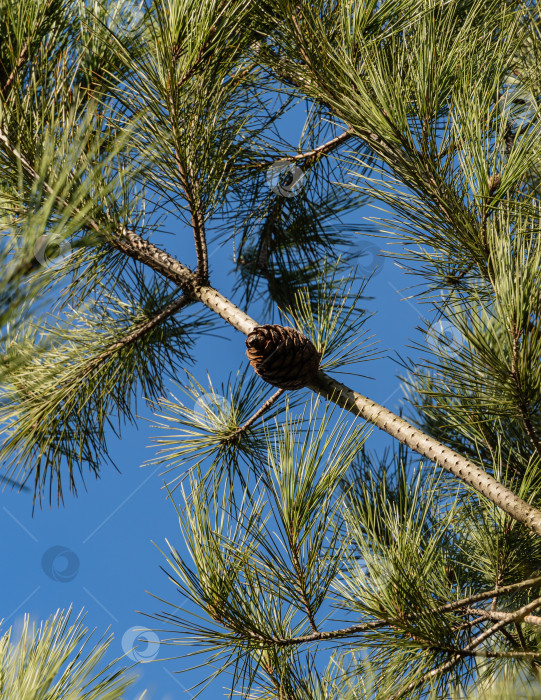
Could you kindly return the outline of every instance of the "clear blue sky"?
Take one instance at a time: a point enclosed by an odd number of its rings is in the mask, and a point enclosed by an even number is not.
[[[78,497],[67,496],[65,506],[38,509],[32,517],[32,496],[5,489],[0,495],[0,517],[4,534],[0,544],[4,570],[0,618],[4,618],[3,630],[9,625],[20,626],[24,612],[37,621],[47,618],[59,608],[73,607],[74,611],[87,610],[86,623],[99,637],[109,629],[115,636],[110,657],[121,656],[134,638],[141,634],[134,629],[158,627],[158,623],[137,612],[156,613],[165,607],[147,593],[181,603],[181,597],[159,566],[168,566],[156,546],[166,549],[165,537],[182,552],[182,546],[176,514],[162,487],[161,467],[140,466],[154,454],[150,437],[155,431],[145,419],[152,416],[142,400],[139,405],[140,420],[137,428],[125,428],[121,441],[111,436],[110,443],[111,453],[122,473],[104,467],[101,480],[87,479],[87,492],[81,490]],[[405,289],[416,280],[405,276],[392,260],[367,256],[361,263],[380,267],[365,292],[375,298],[365,303],[365,308],[378,313],[367,323],[380,347],[412,356],[407,346],[410,341],[423,342],[423,335],[415,329],[429,309],[403,298],[409,294]],[[140,652],[153,657],[152,661],[138,666],[139,680],[125,700],[136,700],[146,688],[148,700],[168,700],[193,697],[186,690],[201,674],[175,674],[186,662],[166,659],[173,654],[170,647],[147,647],[143,644]],[[203,384],[208,370],[215,386],[246,362],[244,336],[223,324],[223,339],[213,337],[208,344],[199,342],[196,352],[199,360],[193,373]],[[361,365],[360,372],[371,375],[371,380],[349,377],[348,384],[396,412],[400,408],[402,395],[395,362],[388,357]],[[212,284],[227,294],[232,282],[231,263],[219,253],[211,258],[213,269]],[[155,239],[181,258],[187,235],[185,231],[174,237]],[[377,429],[368,443],[369,450],[380,450],[391,441]],[[225,677],[201,695],[208,699],[222,696],[229,678]],[[360,249],[367,243],[369,247],[386,248],[385,239],[360,239]],[[379,215],[374,209],[366,206],[355,218]]]

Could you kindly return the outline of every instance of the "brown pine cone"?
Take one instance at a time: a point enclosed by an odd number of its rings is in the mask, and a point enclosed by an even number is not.
[[[490,176],[488,180],[489,196],[494,195],[501,183],[501,177],[498,173],[494,173],[494,174]]]
[[[254,370],[259,376],[272,385],[285,389],[297,389],[306,385],[317,371],[320,363],[320,355],[309,339],[296,329],[277,325],[264,325],[256,327],[247,337],[246,342],[247,349],[246,353]]]

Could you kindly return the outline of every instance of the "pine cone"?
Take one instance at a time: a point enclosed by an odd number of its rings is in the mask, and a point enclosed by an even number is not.
[[[253,368],[258,375],[270,384],[285,389],[297,389],[306,385],[318,370],[320,361],[320,355],[309,339],[296,329],[277,325],[263,325],[255,328],[246,338],[247,355]]]
[[[489,196],[494,195],[496,191],[499,187],[501,183],[501,177],[498,173],[494,173],[494,174],[490,176],[488,180]]]

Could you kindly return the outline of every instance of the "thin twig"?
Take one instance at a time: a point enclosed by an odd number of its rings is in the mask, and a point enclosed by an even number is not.
[[[480,633],[477,637],[452,658],[427,674],[424,674],[423,677],[412,682],[408,686],[392,696],[389,700],[397,700],[426,681],[449,670],[455,666],[466,653],[472,651],[478,646],[499,631],[505,626],[524,619],[529,612],[541,606],[541,598],[538,598],[512,613],[509,613],[509,619],[499,621],[494,625]]]
[[[301,565],[299,555],[299,547],[297,537],[297,532],[293,532],[293,541],[290,542],[291,558],[296,577],[297,586],[303,606],[305,612],[310,624],[310,626],[314,634],[318,634],[319,633],[312,608],[311,602],[306,589],[306,580]]]
[[[209,30],[206,40],[200,47],[196,58],[193,64],[187,70],[179,80],[176,85],[177,89],[181,87],[192,77],[203,61],[207,52],[210,47],[212,39],[216,31],[216,27],[213,25]],[[177,42],[173,47],[173,59],[176,61],[179,57],[179,47]]]
[[[485,619],[488,619],[496,621],[503,620],[509,620],[512,613],[501,611],[488,610],[477,608],[469,608],[465,611],[469,614],[480,616]],[[541,616],[537,616],[527,615],[521,622],[537,626],[541,626]]]
[[[523,650],[527,650],[527,646],[522,629],[522,623],[518,622],[515,622],[515,627],[520,644]],[[525,621],[524,619],[523,622]]]
[[[501,572],[498,572],[495,583],[495,590],[498,590],[498,588],[501,582]],[[491,603],[490,610],[492,611],[496,609],[497,601],[497,596],[494,596],[494,597]]]
[[[196,182],[191,164],[188,164],[188,173],[180,156],[179,143],[182,142],[177,132],[177,125],[176,108],[172,95],[169,99],[169,104],[174,145],[174,156],[179,174],[182,187],[184,191],[189,208],[196,252],[197,268],[197,277],[199,282],[203,284],[208,283],[208,255],[204,217],[201,211],[200,202],[194,184]]]
[[[307,67],[311,68],[311,62],[309,57],[304,48],[304,41],[306,34],[301,28],[299,22],[299,17],[302,17],[302,13],[301,8],[297,4],[296,11],[291,14],[292,23],[297,33],[297,47],[300,52],[302,58]]]
[[[77,381],[79,381],[85,377],[97,366],[105,359],[118,350],[132,344],[170,317],[178,311],[188,305],[191,301],[187,296],[183,295],[165,305],[143,324],[125,336],[120,340],[112,344],[95,358],[84,368],[83,372],[78,374]]]
[[[290,694],[288,690],[284,688],[282,683],[280,681],[276,676],[274,667],[271,666],[270,662],[263,662],[263,667],[268,675],[271,682],[278,693],[278,700],[296,700],[294,696]]]
[[[482,615],[488,611],[469,607],[474,603],[489,599],[495,596],[499,596],[522,589],[541,586],[541,577],[529,579],[465,598],[460,600],[451,602],[435,608],[394,618],[376,620],[340,629],[315,633],[308,635],[287,638],[273,637],[266,637],[252,633],[249,636],[262,642],[283,646],[288,646],[337,639],[355,635],[370,630],[388,626],[400,626],[405,622],[423,618],[429,615],[440,614],[467,608],[468,614]]]
[[[303,161],[303,165],[309,165],[315,160],[329,153],[346,141],[355,135],[352,131],[347,130],[334,138],[309,151],[291,156],[285,156],[282,160],[295,161]],[[270,166],[277,161],[270,160],[259,163],[254,167],[259,168],[265,168]],[[247,168],[252,168],[255,166],[246,165]]]
[[[536,652],[518,651],[502,651],[492,652],[483,650],[479,651],[462,649],[451,647],[432,646],[429,648],[436,651],[440,651],[452,653],[465,657],[496,658],[508,658],[529,659],[533,661],[541,660],[541,653]]]
[[[263,276],[268,278],[269,272],[268,266],[270,256],[272,252],[271,245],[275,231],[275,224],[283,209],[285,200],[278,195],[269,210],[264,222],[259,239],[260,246],[257,258],[257,271]],[[248,236],[248,231],[243,236],[239,246],[238,257],[239,264],[244,264],[243,250]]]
[[[254,422],[266,412],[285,391],[285,389],[279,389],[268,399],[261,406],[244,424],[236,429],[232,434],[227,437],[227,441],[235,441],[241,435],[249,429]]]
[[[536,430],[529,416],[526,408],[521,405],[519,409],[524,427],[529,439],[533,446],[538,457],[541,458],[541,442],[538,435]]]
[[[305,165],[309,165],[315,160],[319,158],[323,155],[326,155],[346,141],[354,136],[353,131],[346,130],[346,131],[325,143],[310,151],[290,157],[291,160],[297,161],[302,160]]]
[[[508,631],[504,628],[503,628],[499,630],[502,635],[508,640],[512,647],[512,648],[517,649],[519,645],[519,644],[516,638]]]
[[[191,221],[194,237],[194,242],[196,250],[197,270],[197,275],[199,282],[204,284],[208,282],[209,270],[208,253],[204,217],[201,211],[200,204],[191,184],[194,180],[191,164],[189,167],[191,179],[187,180],[186,194],[190,207]]]
[[[28,44],[29,43],[25,42],[22,48],[17,61],[10,74],[7,78],[4,84],[1,89],[4,99],[7,97],[11,89],[13,82],[25,60],[28,50]]]

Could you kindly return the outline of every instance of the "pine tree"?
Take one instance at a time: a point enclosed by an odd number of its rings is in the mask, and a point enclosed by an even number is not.
[[[322,698],[539,697],[541,577],[541,448],[540,129],[541,65],[537,3],[524,0],[265,0],[155,0],[151,3],[89,0],[0,0],[0,219],[2,238],[2,396],[0,416],[6,431],[0,452],[7,478],[34,483],[35,500],[59,499],[108,462],[106,427],[136,420],[132,408],[141,393],[154,408],[162,434],[157,461],[164,465],[189,556],[169,547],[170,581],[192,602],[193,616],[178,609],[176,599],[158,614],[174,645],[187,645],[229,680],[232,694],[294,700]],[[403,362],[412,405],[409,421],[357,392],[355,375],[344,385],[331,375],[372,356],[362,304],[365,283],[355,274],[351,233],[338,219],[373,198],[393,213],[386,225],[423,298],[456,333],[428,345],[423,365]],[[194,342],[222,323],[246,334],[248,355],[220,390],[178,370],[197,359]],[[213,287],[208,245],[211,235],[235,258],[236,283],[229,297]],[[298,152],[293,154],[275,126],[303,99],[311,105]],[[195,265],[164,250],[161,235],[174,217],[193,240]],[[365,444],[371,423],[397,439],[394,454],[375,458]],[[166,381],[181,382],[187,401],[166,399]]]

